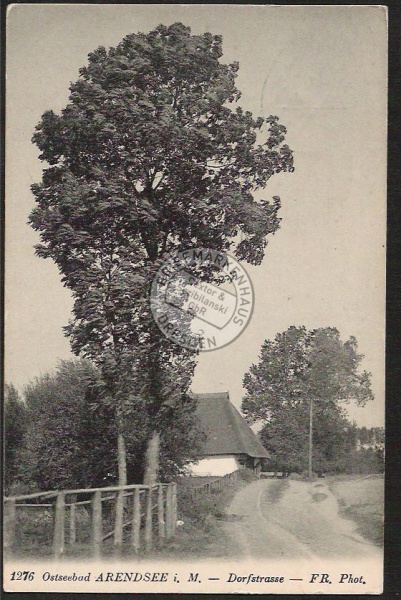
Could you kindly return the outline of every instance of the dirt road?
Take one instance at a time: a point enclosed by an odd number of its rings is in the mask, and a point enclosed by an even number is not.
[[[259,558],[265,557],[281,559],[286,558],[299,558],[354,557],[374,558],[382,555],[381,549],[371,544],[355,532],[356,526],[351,520],[340,517],[337,500],[326,484],[320,480],[313,482],[290,480],[259,480],[242,489],[234,498],[228,510],[228,520],[225,524],[225,531],[237,548],[237,556]]]

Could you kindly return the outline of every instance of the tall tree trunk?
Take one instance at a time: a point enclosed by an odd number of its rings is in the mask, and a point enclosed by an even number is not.
[[[160,439],[160,435],[158,431],[153,431],[148,443],[146,454],[146,459],[144,481],[144,485],[152,486],[157,482],[159,470],[159,459]]]
[[[126,448],[124,435],[121,430],[122,429],[122,425],[120,421],[120,416],[118,416],[118,428],[117,447],[118,469],[118,486],[127,486]],[[121,548],[122,544],[124,505],[124,494],[118,493],[116,497],[115,519],[114,536],[114,546],[118,552]]]
[[[118,444],[118,486],[127,486],[127,476],[126,453],[126,448],[124,435],[120,431],[118,434],[117,446]]]
[[[149,379],[149,414],[153,422],[157,421],[157,416],[163,401],[162,386],[162,371],[160,359],[161,332],[155,322],[153,322],[150,329],[150,338],[153,345],[153,349],[148,355],[148,363],[147,367]],[[152,425],[153,430],[149,439],[146,454],[144,478],[144,485],[152,486],[157,483],[159,472],[160,434],[157,430],[157,424]]]

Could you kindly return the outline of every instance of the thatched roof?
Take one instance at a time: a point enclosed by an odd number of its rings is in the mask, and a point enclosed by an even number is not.
[[[247,455],[254,458],[268,458],[268,454],[253,431],[230,401],[228,392],[223,392],[219,393],[215,393],[193,394],[198,401],[197,412],[201,427],[207,437],[202,455],[207,456],[229,454]]]

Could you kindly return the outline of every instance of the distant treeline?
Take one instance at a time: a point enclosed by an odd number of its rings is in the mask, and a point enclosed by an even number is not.
[[[373,448],[384,448],[385,435],[383,427],[374,427],[368,428],[364,427],[356,428],[356,437],[359,444],[365,446],[369,446]]]

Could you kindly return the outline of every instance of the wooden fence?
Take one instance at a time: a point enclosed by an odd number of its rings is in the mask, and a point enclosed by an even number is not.
[[[176,483],[149,486],[135,485],[116,487],[52,491],[4,498],[4,550],[10,555],[16,550],[23,550],[24,543],[22,530],[25,522],[29,521],[31,533],[34,523],[42,523],[47,519],[50,539],[37,541],[51,544],[51,551],[56,560],[66,554],[73,555],[75,546],[85,544],[89,546],[92,557],[100,557],[105,540],[112,541],[117,549],[128,542],[133,552],[149,551],[157,540],[159,545],[173,536],[176,530],[177,514],[177,504]],[[38,538],[40,528],[38,524]]]
[[[207,493],[207,494],[222,490],[225,487],[232,484],[237,481],[240,471],[238,470],[223,476],[215,479],[204,483],[191,489],[191,493],[193,497]]]

